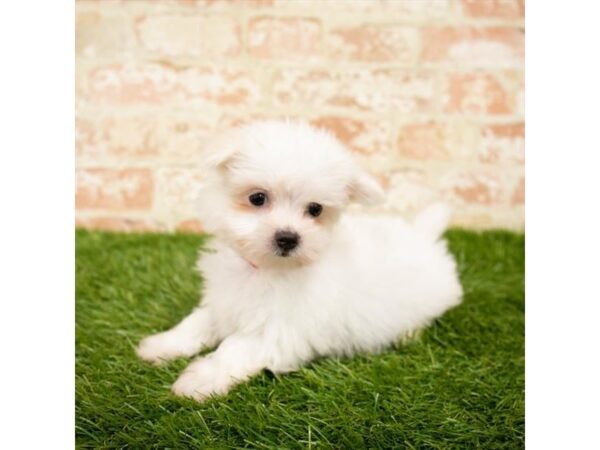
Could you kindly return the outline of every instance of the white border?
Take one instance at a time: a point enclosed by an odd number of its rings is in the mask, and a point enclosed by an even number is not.
[[[600,29],[598,25],[600,6],[594,2],[537,2],[529,0],[526,5],[526,151],[527,155],[526,192],[526,441],[527,449],[576,449],[598,447],[597,433],[600,375],[600,322],[600,238],[600,138],[600,95]]]
[[[0,373],[2,421],[0,448],[74,448],[74,241],[73,237],[74,205],[74,7],[72,2],[37,1],[11,1],[3,4],[0,19],[0,52],[3,62],[0,74],[0,270],[0,339],[2,362]]]

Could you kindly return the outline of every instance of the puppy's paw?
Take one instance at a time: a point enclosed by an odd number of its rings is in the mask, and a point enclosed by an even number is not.
[[[189,365],[172,386],[173,393],[179,396],[191,398],[199,402],[204,401],[212,395],[220,395],[225,394],[233,383],[233,379],[219,369],[218,363],[209,357],[198,360]]]
[[[150,362],[157,365],[181,356],[187,356],[187,352],[182,344],[172,332],[168,331],[152,335],[147,337],[141,341],[136,350],[138,357],[145,361]]]

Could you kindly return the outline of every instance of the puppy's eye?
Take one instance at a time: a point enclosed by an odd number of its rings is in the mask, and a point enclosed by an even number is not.
[[[265,193],[261,192],[257,192],[252,194],[248,197],[250,203],[255,206],[259,207],[264,205],[265,204],[267,200],[267,196]]]
[[[322,205],[313,202],[308,205],[307,210],[308,214],[309,214],[314,217],[318,217],[322,212],[323,208]]]

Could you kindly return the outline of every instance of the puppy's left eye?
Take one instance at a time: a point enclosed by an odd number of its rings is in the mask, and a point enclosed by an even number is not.
[[[322,212],[323,208],[322,205],[313,202],[308,205],[307,210],[308,214],[314,217],[318,217]]]

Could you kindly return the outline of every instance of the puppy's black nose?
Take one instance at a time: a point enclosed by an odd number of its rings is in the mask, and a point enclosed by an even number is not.
[[[298,245],[300,237],[297,233],[290,231],[279,231],[275,233],[275,241],[278,247],[285,252],[288,252],[294,249]]]

